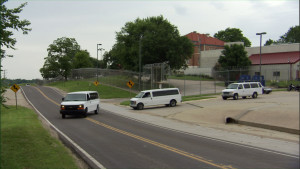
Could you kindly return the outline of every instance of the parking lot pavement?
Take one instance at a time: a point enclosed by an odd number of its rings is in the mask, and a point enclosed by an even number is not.
[[[122,106],[127,110],[134,113],[152,115],[187,123],[203,126],[221,129],[224,130],[233,131],[261,136],[275,138],[279,138],[294,141],[299,141],[299,135],[260,128],[234,124],[225,124],[225,118],[230,117],[237,118],[243,121],[269,125],[299,130],[299,92],[274,92],[270,94],[260,95],[256,99],[248,98],[247,99],[231,100],[233,99],[223,100],[219,94],[216,98],[210,99],[184,102],[179,104],[175,107],[158,106],[145,108],[146,109],[140,111],[134,110],[128,106]],[[120,106],[117,102],[114,104]]]

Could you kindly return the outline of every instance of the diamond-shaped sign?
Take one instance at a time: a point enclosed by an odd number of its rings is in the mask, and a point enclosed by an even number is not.
[[[100,85],[99,84],[99,82],[97,80],[92,83],[96,86]]]
[[[16,84],[13,85],[13,87],[12,85],[10,89],[14,91],[15,93],[21,88]]]
[[[133,83],[130,79],[127,83],[127,86],[130,88],[132,88],[134,84],[134,81]]]

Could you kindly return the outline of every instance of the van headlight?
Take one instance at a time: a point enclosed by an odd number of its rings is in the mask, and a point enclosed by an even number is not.
[[[78,108],[78,110],[80,110],[84,109],[84,105],[79,105]]]
[[[61,105],[61,110],[65,110],[65,106],[63,105]]]

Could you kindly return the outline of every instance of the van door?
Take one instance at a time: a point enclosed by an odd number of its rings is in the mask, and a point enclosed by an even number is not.
[[[249,83],[245,83],[244,85],[243,83],[244,89],[244,96],[252,96],[252,90]]]
[[[144,106],[148,106],[153,105],[153,101],[152,96],[150,92],[147,92],[142,96],[141,101],[143,102]]]
[[[245,89],[243,85],[241,84],[239,84],[237,90],[238,88],[238,95],[242,97],[245,96],[246,96]]]
[[[87,107],[89,112],[93,110],[91,98],[89,94],[87,94],[87,96],[86,107]]]

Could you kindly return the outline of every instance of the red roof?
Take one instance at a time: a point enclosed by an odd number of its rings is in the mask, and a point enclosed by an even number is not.
[[[272,64],[288,64],[292,63],[293,64],[299,61],[300,59],[300,51],[296,51],[294,52],[290,52],[272,53],[265,53],[261,55],[261,64],[265,65]],[[252,65],[259,65],[260,63],[260,54],[254,54],[249,57],[250,61],[251,59]]]
[[[206,34],[200,34],[196,32],[192,32],[184,36],[188,37],[191,41],[196,42],[196,46],[197,45],[200,45],[197,42],[198,42],[200,38],[200,40],[201,46],[202,44],[211,45],[220,46],[224,46],[224,41],[222,41],[216,38],[207,36]]]

